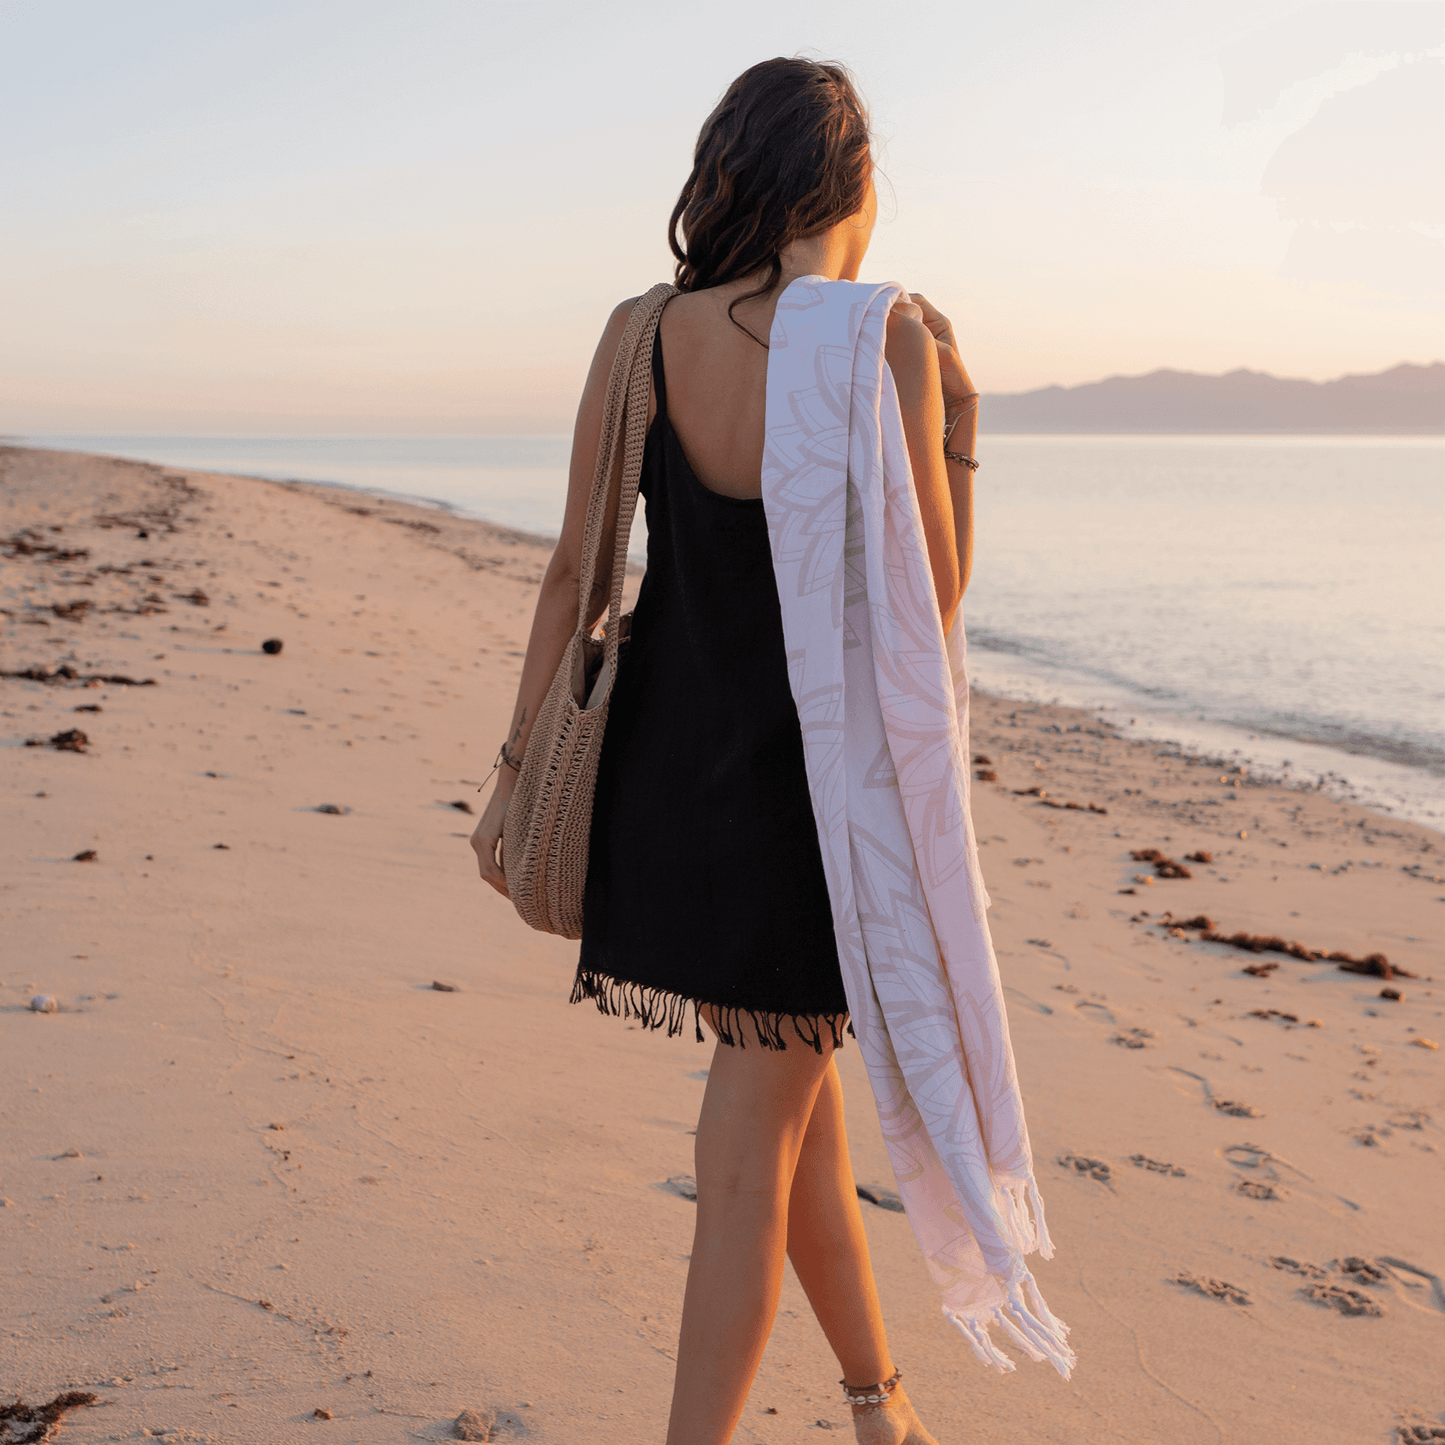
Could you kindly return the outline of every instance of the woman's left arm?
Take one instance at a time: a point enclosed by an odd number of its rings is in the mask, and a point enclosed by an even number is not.
[[[950,322],[921,293],[910,293],[908,304],[899,299],[894,309],[917,317],[934,338],[943,398],[945,431],[949,431],[948,452],[974,458],[977,427],[978,394],[959,355]],[[958,559],[960,591],[966,588],[971,572],[973,537],[973,468],[950,459],[946,465]]]

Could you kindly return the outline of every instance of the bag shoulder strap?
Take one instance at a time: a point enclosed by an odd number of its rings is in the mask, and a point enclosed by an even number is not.
[[[652,381],[652,350],[662,309],[678,289],[660,282],[635,301],[609,374],[596,462],[584,531],[579,582],[578,631],[588,629],[588,604],[603,544],[607,503],[620,445],[622,449],[622,478],[613,554],[612,583],[606,631],[606,657],[615,664],[619,615],[625,576],[626,552],[637,498],[646,434],[647,413]]]

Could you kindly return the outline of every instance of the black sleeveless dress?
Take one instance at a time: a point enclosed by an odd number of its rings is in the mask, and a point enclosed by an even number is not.
[[[647,566],[610,707],[595,796],[580,961],[571,1001],[593,998],[602,1012],[680,1034],[689,1009],[700,1041],[699,1011],[705,1007],[724,1041],[784,1048],[791,1037],[820,1049],[824,1031],[840,1045],[848,1013],[807,780],[800,728],[788,680],[780,610],[762,499],[735,499],[707,489],[695,476],[668,419],[661,336],[652,355],[657,413],[648,435],[641,477],[648,530]]]

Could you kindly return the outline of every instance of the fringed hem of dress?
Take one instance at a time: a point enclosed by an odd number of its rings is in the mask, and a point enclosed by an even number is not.
[[[682,1035],[688,1010],[692,1010],[697,1042],[705,1042],[700,1015],[705,1008],[721,1042],[731,1046],[746,1047],[749,1035],[740,1026],[745,1019],[752,1024],[756,1039],[764,1048],[786,1050],[786,1029],[790,1027],[797,1038],[821,1055],[823,1038],[830,1035],[834,1048],[843,1048],[844,1034],[854,1033],[847,1012],[816,1015],[757,1010],[724,1005],[620,979],[594,970],[579,969],[569,1001],[575,1004],[591,998],[604,1016],[632,1019],[648,1030],[665,1028],[669,1037]]]

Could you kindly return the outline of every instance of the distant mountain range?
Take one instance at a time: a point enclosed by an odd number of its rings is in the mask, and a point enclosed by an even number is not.
[[[1243,368],[1218,376],[1161,369],[1142,376],[1116,377],[1071,387],[1051,386],[1024,393],[986,395],[981,399],[980,430],[997,433],[1197,434],[1202,433],[1445,434],[1445,361],[1426,365],[1402,364],[1377,374],[1350,375],[1326,382],[1280,378]]]

